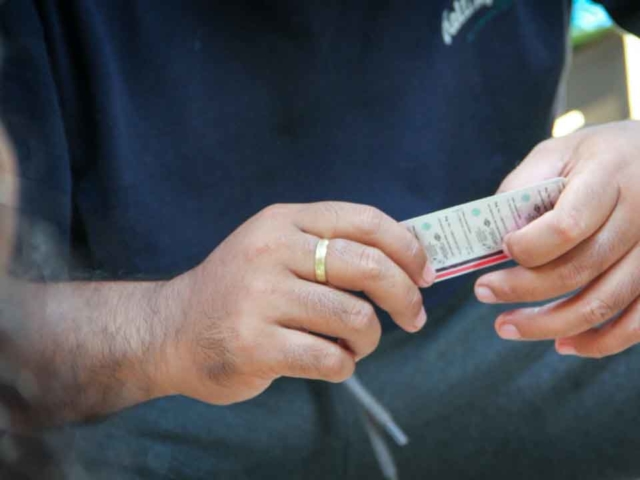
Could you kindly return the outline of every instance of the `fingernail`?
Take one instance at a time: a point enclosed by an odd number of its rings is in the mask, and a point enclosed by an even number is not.
[[[496,303],[497,301],[496,297],[491,289],[485,286],[476,286],[475,291],[476,296],[478,300],[484,303]]]
[[[427,319],[427,315],[425,310],[424,307],[423,307],[414,324],[415,330],[416,331],[421,330],[426,323]]]
[[[517,340],[522,338],[519,331],[514,325],[508,324],[502,324],[498,329],[498,333],[501,338],[508,340]]]
[[[570,344],[569,343],[557,342],[556,348],[557,352],[561,355],[577,355],[577,352],[575,348]]]
[[[424,268],[420,285],[422,287],[428,287],[433,284],[435,280],[436,274],[435,270],[432,265],[428,264]]]

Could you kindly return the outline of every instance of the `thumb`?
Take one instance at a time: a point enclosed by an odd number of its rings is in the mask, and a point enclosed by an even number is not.
[[[499,188],[497,193],[501,193],[526,187],[547,180],[561,176],[565,169],[566,161],[569,156],[574,146],[563,137],[562,139],[553,139],[547,140],[537,145],[517,167],[504,179]]]

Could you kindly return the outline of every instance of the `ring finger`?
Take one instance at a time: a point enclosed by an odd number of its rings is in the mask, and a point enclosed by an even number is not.
[[[417,286],[402,269],[378,249],[344,239],[334,239],[329,242],[326,255],[325,264],[328,284],[341,289],[363,292],[382,309],[388,312],[396,323],[402,328],[411,332],[419,330],[427,320],[421,294]],[[309,234],[301,234],[301,248],[293,248],[289,259],[289,268],[301,278],[316,282],[314,263],[316,245],[319,240]]]

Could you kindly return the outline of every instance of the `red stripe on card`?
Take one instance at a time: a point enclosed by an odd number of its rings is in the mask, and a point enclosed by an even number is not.
[[[495,256],[450,270],[440,273],[436,275],[436,281],[457,275],[493,265],[510,259],[510,257],[504,253],[501,253]]]

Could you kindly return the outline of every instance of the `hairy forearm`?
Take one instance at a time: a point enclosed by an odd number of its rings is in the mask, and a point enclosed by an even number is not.
[[[86,419],[111,412],[170,393],[162,384],[163,354],[169,335],[168,316],[159,314],[169,299],[165,283],[151,282],[99,282],[44,284],[11,282],[5,290],[9,295],[5,297],[4,305],[13,305],[2,318],[2,354],[5,364],[11,365],[14,389],[24,401],[21,409],[12,408],[13,426],[24,427]]]

